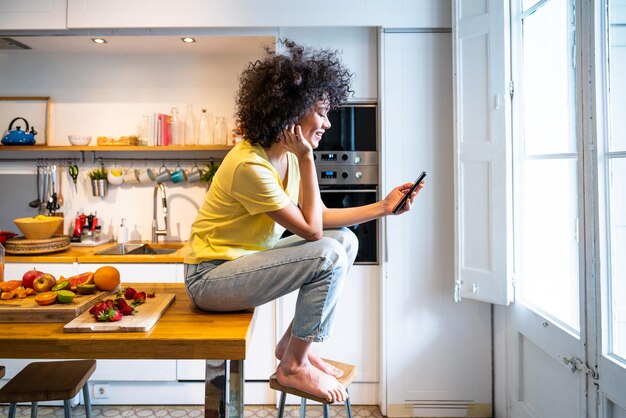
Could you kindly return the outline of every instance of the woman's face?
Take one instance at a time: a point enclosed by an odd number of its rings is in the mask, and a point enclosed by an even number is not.
[[[306,115],[298,121],[305,139],[310,143],[313,149],[317,148],[325,131],[331,127],[331,125],[327,115],[330,107],[328,102],[319,101],[317,105]]]

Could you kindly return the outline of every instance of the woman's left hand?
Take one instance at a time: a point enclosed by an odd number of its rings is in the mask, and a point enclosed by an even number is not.
[[[393,209],[396,205],[405,195],[410,189],[413,183],[409,182],[396,187],[387,195],[383,201],[385,208],[385,214],[388,215],[392,214]],[[419,192],[424,186],[424,181],[422,181],[409,197],[406,202],[403,206],[396,214],[397,215],[407,212],[411,209],[415,198]]]

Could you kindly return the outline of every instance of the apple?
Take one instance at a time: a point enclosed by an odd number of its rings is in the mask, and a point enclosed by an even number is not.
[[[33,288],[33,283],[36,278],[46,273],[39,271],[37,271],[37,270],[33,268],[33,269],[28,271],[23,275],[22,282],[22,286],[25,288]]]
[[[33,289],[38,293],[46,292],[51,291],[52,287],[57,283],[55,277],[48,273],[44,273],[35,279],[33,283]]]

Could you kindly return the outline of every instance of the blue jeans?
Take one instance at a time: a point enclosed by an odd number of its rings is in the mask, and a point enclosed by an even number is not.
[[[335,308],[346,276],[356,257],[359,242],[353,232],[346,228],[325,230],[322,239],[315,241],[306,241],[296,235],[281,239],[275,248],[241,257],[231,261],[215,260],[198,264],[189,264],[185,266],[185,281],[188,294],[199,309],[210,311],[234,311],[256,307],[299,289],[292,332],[295,337],[312,342],[324,341],[328,338],[335,312]]]

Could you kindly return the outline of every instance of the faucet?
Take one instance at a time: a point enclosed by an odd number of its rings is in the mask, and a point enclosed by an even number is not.
[[[152,243],[158,243],[158,236],[166,236],[168,231],[168,215],[167,201],[164,184],[160,183],[157,183],[154,188],[153,201],[153,208],[152,231]],[[164,217],[164,224],[163,229],[158,229],[157,210],[157,192],[160,190],[161,199],[162,203],[162,209]]]

